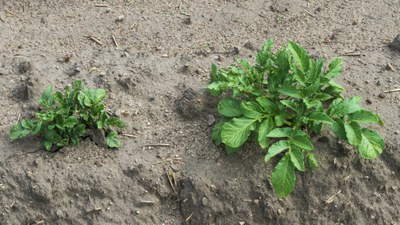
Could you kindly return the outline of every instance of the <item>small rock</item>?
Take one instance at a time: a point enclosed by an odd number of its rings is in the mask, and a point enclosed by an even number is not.
[[[251,50],[255,50],[255,48],[253,44],[249,41],[247,42],[243,45],[243,47],[248,49]]]
[[[382,99],[384,99],[386,96],[386,94],[382,92],[383,93],[381,93],[377,96]]]
[[[366,99],[366,103],[368,104],[372,104],[372,101],[370,99]]]
[[[59,209],[56,210],[56,215],[59,217],[63,217],[64,215],[63,211]]]
[[[191,18],[189,17],[188,17],[184,19],[183,22],[184,24],[188,25],[192,24]]]
[[[118,22],[122,22],[124,20],[124,16],[123,15],[119,15],[121,16],[117,16],[119,17],[115,20]]]
[[[215,122],[215,117],[213,115],[209,114],[207,116],[207,124],[208,126],[212,126]]]
[[[393,41],[389,44],[389,48],[392,48],[390,49],[400,51],[400,34],[396,36]]]
[[[398,131],[397,129],[394,133],[397,135],[400,133],[399,129]]]
[[[94,129],[92,130],[91,130],[87,133],[89,134],[91,139],[100,147],[103,148],[107,148],[107,145],[105,141],[105,134],[104,130],[100,129]]]
[[[75,76],[80,73],[81,70],[79,66],[75,63],[71,68],[64,72],[66,73],[66,74],[70,76],[70,77]]]
[[[202,200],[202,204],[204,207],[208,206],[208,199],[205,197],[203,197]]]
[[[6,75],[10,73],[4,68],[0,68],[0,75]]]
[[[391,71],[395,71],[394,67],[393,67],[389,62],[385,67],[386,70]]]
[[[139,212],[141,211],[137,210],[134,212],[138,215],[141,213]]]

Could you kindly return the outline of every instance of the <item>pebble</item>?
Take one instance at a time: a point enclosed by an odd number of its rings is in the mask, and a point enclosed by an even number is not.
[[[209,114],[207,116],[207,124],[208,126],[212,126],[215,122],[215,117],[213,115]]]
[[[384,99],[386,96],[386,94],[382,92],[383,93],[381,93],[377,96],[382,99]]]
[[[115,20],[118,22],[122,22],[124,20],[124,16],[123,15],[119,15],[121,16],[117,16],[119,17]]]
[[[202,200],[202,205],[206,207],[207,205],[208,207],[208,199],[205,197],[203,197]]]
[[[399,129],[398,131],[397,129],[394,133],[397,135],[400,133]]]

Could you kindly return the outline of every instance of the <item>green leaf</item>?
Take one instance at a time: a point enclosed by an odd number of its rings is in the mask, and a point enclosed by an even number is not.
[[[225,146],[225,150],[226,150],[228,154],[232,154],[236,153],[239,149],[240,148],[233,148],[226,145]]]
[[[344,125],[344,121],[340,119],[336,119],[334,123],[332,123],[331,127],[333,132],[334,132],[336,136],[343,140],[347,140],[346,132],[345,129]]]
[[[327,72],[325,73],[324,78],[328,80],[329,82],[332,79],[341,75],[343,66],[343,62],[341,58],[335,58],[330,64],[328,67],[329,68]]]
[[[294,190],[295,181],[296,179],[295,174],[294,167],[289,158],[289,155],[287,155],[282,158],[274,169],[271,176],[271,182],[276,193],[279,197],[285,197]]]
[[[40,99],[39,98],[38,103],[46,108],[48,108],[54,104],[55,103],[53,95],[53,90],[52,86],[48,86],[42,93]]]
[[[331,104],[329,108],[329,114],[332,116],[339,116],[339,117],[356,112],[357,111],[361,110],[361,108],[360,104],[361,98],[357,96],[356,96],[349,99],[335,99]]]
[[[343,87],[332,80],[328,82],[328,84],[329,86],[323,90],[325,93],[336,96],[336,95],[340,95],[344,90],[344,88]]]
[[[67,128],[71,128],[75,126],[77,123],[78,125],[78,119],[74,116],[70,116],[64,121],[63,126],[63,127]]]
[[[113,148],[117,148],[121,146],[121,145],[120,141],[116,138],[117,134],[117,132],[113,131],[112,131],[107,135],[106,139],[106,143],[108,147]]]
[[[305,170],[304,163],[304,156],[301,150],[297,149],[298,148],[293,148],[291,152],[290,150],[289,156],[290,154],[290,159],[292,163],[299,171],[303,171]]]
[[[214,127],[212,131],[212,138],[216,145],[220,145],[222,143],[222,139],[221,135],[223,124],[224,126],[225,121],[221,120],[223,121],[219,121]]]
[[[315,112],[311,114],[309,118],[312,121],[319,122],[323,123],[330,124],[334,123],[334,120],[325,113],[323,112]]]
[[[293,144],[301,149],[307,150],[310,151],[314,149],[314,147],[311,142],[307,136],[299,135],[294,135],[293,138],[292,142]]]
[[[37,134],[41,131],[42,127],[42,121],[38,122],[35,122],[35,124],[31,132],[32,135],[36,135]]]
[[[278,126],[282,126],[283,125],[285,120],[285,116],[284,112],[283,112],[279,114],[274,117],[276,125]]]
[[[281,87],[283,88],[278,88],[278,92],[287,96],[295,98],[302,98],[300,91],[298,89],[291,87]]]
[[[226,117],[238,117],[242,115],[243,114],[240,108],[240,102],[239,100],[229,99],[223,99],[219,102],[218,107],[218,112],[222,115]]]
[[[292,133],[293,129],[289,127],[284,127],[286,128],[276,128],[272,130],[272,131],[267,134],[267,137],[275,138],[290,137]]]
[[[383,122],[378,115],[372,112],[365,110],[359,110],[361,111],[357,111],[349,115],[348,119],[351,121],[357,122],[360,123],[377,123],[381,125],[383,125]]]
[[[263,114],[262,112],[262,108],[256,102],[246,101],[248,102],[242,101],[240,105],[240,108],[244,115],[245,116],[249,118],[257,119],[261,117]]]
[[[303,73],[308,70],[309,66],[310,56],[309,58],[308,54],[305,49],[304,49],[296,43],[289,41],[288,48],[288,49],[293,57],[296,64],[298,64],[298,65],[300,69]]]
[[[23,126],[19,123],[14,125],[13,125],[11,129],[10,130],[10,135],[9,135],[11,140],[15,140],[16,139],[25,137],[29,135],[30,134],[30,130],[28,130],[22,127]]]
[[[47,151],[50,151],[53,145],[54,144],[50,141],[44,141],[44,146]]]
[[[234,118],[234,119],[228,122],[224,123],[221,134],[222,140],[222,142],[232,148],[236,148],[240,147],[243,143],[245,143],[249,136],[251,131],[252,127],[254,127],[255,119],[243,118]]]
[[[96,89],[95,92],[95,100],[94,98],[93,104],[97,104],[101,102],[105,97],[106,95],[106,91],[104,89],[98,88],[100,89]]]
[[[123,128],[125,125],[124,123],[120,118],[116,117],[110,117],[105,120],[105,125],[108,126],[114,126],[119,128]]]
[[[308,161],[308,163],[311,170],[315,170],[318,166],[318,161],[316,159],[314,154],[310,153],[307,155]]]
[[[265,149],[270,143],[269,138],[268,140],[267,135],[274,127],[274,122],[272,118],[273,117],[269,117],[263,121],[260,125],[258,131],[258,142],[261,147],[261,148]]]
[[[362,132],[362,137],[360,145],[358,147],[358,152],[361,157],[368,159],[373,159],[380,155],[382,153],[384,146],[384,142],[380,135],[374,131],[371,130],[363,127]]]
[[[350,124],[349,124],[345,122],[344,125],[345,130],[347,139],[350,144],[354,146],[358,146],[360,143],[362,138],[362,134],[360,125],[358,123],[354,122],[353,122]]]
[[[290,145],[288,141],[286,140],[281,140],[277,142],[276,142],[273,144],[271,146],[268,150],[264,160],[267,163],[273,157],[277,155],[290,147]]]
[[[75,80],[72,82],[72,86],[73,90],[77,92],[81,90],[82,84],[81,80]]]
[[[259,97],[255,100],[260,104],[260,106],[263,108],[264,112],[269,113],[273,113],[277,111],[278,110],[276,105],[275,105],[273,101],[270,100],[265,97],[261,96],[263,97]]]

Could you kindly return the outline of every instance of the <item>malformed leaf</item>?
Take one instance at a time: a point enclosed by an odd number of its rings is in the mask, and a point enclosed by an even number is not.
[[[288,154],[282,158],[274,169],[271,176],[271,182],[276,193],[279,197],[285,197],[294,190],[295,180],[296,180],[294,167],[289,158],[290,158]]]
[[[384,146],[384,142],[380,135],[374,131],[371,130],[363,127],[362,132],[362,137],[361,142],[358,148],[358,152],[361,157],[368,159],[373,159],[380,155],[382,153]]]
[[[292,143],[299,148],[302,149],[310,151],[314,149],[314,147],[311,142],[307,136],[299,135],[297,135],[293,137]]]
[[[281,140],[277,142],[276,142],[273,144],[271,146],[268,150],[264,160],[267,164],[271,158],[282,152],[290,147],[290,145],[288,141],[286,140]]]
[[[243,143],[245,143],[249,136],[252,128],[253,127],[256,120],[247,118],[234,118],[234,119],[224,124],[221,132],[222,142],[232,148],[236,148],[240,147]]]
[[[298,148],[293,148],[291,152],[289,153],[290,157],[290,159],[292,163],[299,171],[303,171],[305,170],[304,163],[304,156],[301,150],[297,149]]]
[[[229,99],[224,99],[220,101],[218,105],[218,112],[222,115],[226,117],[238,117],[242,115],[243,114],[240,108],[240,102],[239,100]]]

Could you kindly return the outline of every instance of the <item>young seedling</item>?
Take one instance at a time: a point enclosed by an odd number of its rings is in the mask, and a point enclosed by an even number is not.
[[[91,129],[104,129],[107,133],[105,140],[106,144],[113,149],[121,146],[120,141],[116,138],[117,132],[110,130],[111,126],[122,128],[124,124],[118,117],[110,116],[106,111],[103,101],[107,92],[103,89],[95,89],[83,87],[81,80],[76,80],[72,82],[72,88],[67,85],[64,89],[64,94],[60,91],[54,91],[51,86],[47,87],[42,93],[38,102],[42,108],[41,111],[36,113],[36,118],[32,119],[22,119],[20,123],[15,124],[10,131],[10,138],[13,140],[26,137],[30,135],[43,135],[44,139],[44,148],[49,151],[55,148],[60,148],[71,144],[78,145],[82,137],[88,136],[87,131]]]
[[[272,157],[281,157],[271,175],[271,183],[278,196],[284,197],[294,190],[295,180],[295,170],[305,171],[307,162],[309,168],[313,170],[319,165],[313,152],[314,147],[311,141],[311,136],[318,135],[327,125],[341,139],[356,147],[360,156],[367,159],[374,159],[383,151],[384,141],[377,132],[367,128],[363,128],[361,124],[368,124],[375,123],[383,125],[382,120],[373,112],[363,109],[360,105],[360,97],[344,98],[341,94],[345,89],[332,80],[342,73],[342,62],[341,58],[335,58],[325,71],[323,59],[312,59],[302,47],[293,42],[288,42],[288,47],[282,49],[275,53],[272,52],[273,42],[269,39],[256,56],[256,63],[252,66],[248,61],[241,59],[237,60],[240,66],[230,66],[225,69],[219,69],[213,64],[211,69],[209,89],[212,95],[218,96],[224,93],[224,98],[218,103],[218,111],[222,118],[215,126],[212,133],[212,138],[216,144],[224,144],[228,153],[235,153],[252,135],[262,149],[267,149],[264,162],[268,163]]]

